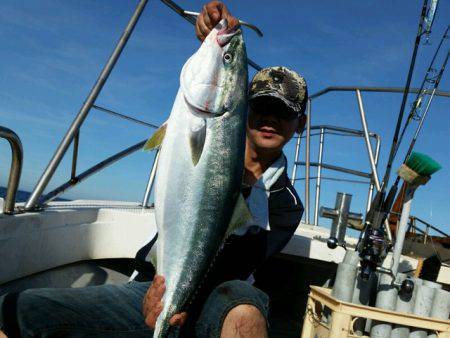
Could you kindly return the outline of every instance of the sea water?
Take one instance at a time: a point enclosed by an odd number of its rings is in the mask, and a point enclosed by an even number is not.
[[[16,203],[25,202],[26,202],[31,194],[31,192],[26,191],[18,190],[16,194]],[[0,198],[5,198],[7,189],[4,187],[0,186]],[[68,201],[68,199],[58,198],[56,198],[55,201]]]

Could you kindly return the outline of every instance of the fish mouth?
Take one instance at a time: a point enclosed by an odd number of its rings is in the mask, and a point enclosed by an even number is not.
[[[219,114],[209,110],[207,108],[203,108],[193,104],[184,96],[184,99],[186,103],[191,109],[191,111],[195,116],[203,118],[212,118],[217,117],[222,115],[222,113],[219,113]]]
[[[228,21],[224,18],[221,22],[222,28],[218,31],[217,35],[216,40],[219,46],[222,47],[226,46],[232,39],[233,37],[241,34],[242,33],[240,28],[239,25],[237,25],[229,29],[228,26]]]

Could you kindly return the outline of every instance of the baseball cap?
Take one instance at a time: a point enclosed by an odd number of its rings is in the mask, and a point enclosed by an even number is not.
[[[308,97],[307,86],[305,79],[300,75],[294,71],[282,66],[264,68],[256,73],[249,86],[249,96],[250,104],[255,98],[270,97],[279,99],[291,110],[299,116],[304,114]]]

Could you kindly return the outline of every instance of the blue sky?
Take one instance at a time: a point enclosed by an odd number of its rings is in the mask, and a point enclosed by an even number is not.
[[[3,0],[0,16],[0,124],[15,130],[23,140],[25,160],[20,189],[32,189],[88,93],[134,9],[136,1],[100,0],[60,1],[37,0],[33,1]],[[422,1],[284,1],[228,1],[229,9],[241,19],[257,24],[266,35],[261,39],[246,29],[245,34],[249,56],[263,66],[285,65],[305,75],[311,94],[330,85],[404,86]],[[167,118],[178,87],[179,72],[184,62],[198,47],[193,28],[158,1],[150,1],[121,58],[96,103],[158,125]],[[448,152],[450,137],[449,99],[435,98],[416,149],[432,156],[444,166],[428,184],[417,192],[413,208],[413,213],[449,231],[450,158]],[[94,198],[141,201],[153,156],[139,152],[90,179],[64,196],[71,198]],[[80,143],[79,172],[110,155],[147,137],[152,132],[148,128],[114,118],[93,110],[82,129]],[[381,173],[385,165],[402,95],[363,94],[369,128],[382,136]],[[329,124],[361,129],[354,93],[328,94],[314,103],[312,125]],[[365,171],[369,168],[363,140],[327,135],[323,161]],[[420,47],[413,84],[419,85],[436,46],[450,18],[450,3],[441,1],[430,44]],[[367,186],[324,181],[320,205],[334,205],[336,191],[353,193],[352,211],[364,211]],[[10,162],[9,147],[3,140],[0,144],[0,185],[6,185]],[[53,188],[65,181],[70,174],[70,156],[65,157],[48,188]],[[182,1],[186,10],[199,11],[204,1]],[[441,89],[450,90],[450,77],[447,71],[442,81]],[[317,159],[317,137],[312,144],[312,161]],[[303,199],[304,193],[302,180],[295,186]],[[285,150],[292,163],[293,147],[291,143]],[[325,171],[323,175],[336,177],[335,173]],[[398,154],[404,154],[405,145]]]

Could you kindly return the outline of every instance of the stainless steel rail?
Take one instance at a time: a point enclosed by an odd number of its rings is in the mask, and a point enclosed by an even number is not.
[[[431,237],[430,230],[432,230],[436,232],[445,237],[449,237],[449,235],[441,230],[435,227],[429,223],[419,218],[414,216],[410,216],[410,226],[416,230],[417,230],[423,233],[424,239],[423,243],[426,244],[428,241],[429,237]],[[425,226],[425,230],[420,229],[417,224],[417,221],[421,223]]]
[[[363,137],[364,135],[364,131],[350,128],[337,126],[329,125],[316,125],[309,128],[312,130],[318,130],[323,129],[331,131],[340,132],[351,135]],[[379,134],[372,132],[368,132],[368,135],[378,141],[381,141]]]
[[[357,176],[370,179],[372,174],[364,172],[339,166],[324,163],[314,162],[310,162],[310,166],[315,167],[320,167],[331,170],[340,172]],[[307,163],[303,161],[300,161],[295,163],[298,165],[304,165]]]
[[[362,97],[359,89],[357,88],[356,93],[358,104],[361,120],[362,128],[363,126],[364,137],[367,149],[369,160],[371,167],[373,179],[378,192],[380,189],[380,185],[379,178],[371,144],[369,137],[369,133],[362,100]]]
[[[318,159],[318,163],[319,163],[317,171],[316,190],[315,194],[314,219],[314,224],[318,226],[319,208],[320,199],[321,185],[321,176],[323,164],[323,154],[324,134],[324,130],[322,127],[320,130],[319,146]]]
[[[407,232],[411,232],[413,229],[412,233],[416,231],[423,235],[424,239],[423,243],[426,244],[428,240],[428,237],[433,236],[430,234],[431,230],[432,230],[439,234],[442,237],[450,237],[450,235],[429,223],[418,217],[411,215],[409,218],[408,228]],[[424,227],[425,225],[425,230],[421,229],[417,224],[417,222],[422,223]],[[400,212],[391,212],[391,214],[394,214],[398,216],[402,216]]]
[[[370,208],[372,198],[373,186],[373,182],[378,192],[381,188],[377,169],[377,163],[374,157],[370,141],[365,112],[362,99],[361,92],[358,88],[355,92],[356,94],[361,120],[362,125],[364,133],[364,137],[370,164],[372,172],[372,182],[369,191],[366,213]],[[390,229],[389,224],[386,218],[384,222],[388,239],[392,241],[392,235]],[[379,150],[379,144],[377,144],[377,150]],[[376,156],[378,159],[378,152]]]
[[[294,163],[299,161],[300,146],[301,144],[302,134],[300,134],[296,139],[296,146],[295,150]],[[293,167],[293,170],[291,178],[291,184],[294,185],[296,180],[297,168],[297,167],[295,164]]]
[[[15,206],[15,199],[19,184],[21,175],[23,159],[23,150],[21,141],[18,135],[11,130],[5,127],[0,126],[0,138],[6,139],[9,143],[11,147],[12,155],[12,159],[9,177],[8,181],[7,190],[3,211],[4,214],[13,214]]]
[[[344,86],[330,86],[310,96],[311,100],[319,97],[330,92],[341,91],[354,91],[358,90],[361,92],[373,92],[396,93],[404,93],[404,87],[378,87]],[[436,91],[434,96],[450,97],[450,91]],[[410,88],[409,93],[415,93],[415,94],[419,93],[419,88]],[[432,90],[426,90],[424,93],[431,94]]]
[[[370,207],[370,203],[374,186],[372,180],[372,173],[365,173],[355,170],[322,163],[325,140],[325,135],[330,132],[335,132],[339,135],[346,136],[365,137],[364,131],[344,127],[340,127],[328,125],[309,126],[310,133],[310,137],[312,136],[311,131],[319,130],[319,149],[318,162],[309,162],[309,165],[305,162],[298,161],[299,155],[299,143],[301,136],[298,138],[296,143],[295,158],[292,175],[291,182],[298,180],[296,176],[297,168],[298,165],[305,165],[305,182],[316,178],[316,188],[314,208],[314,219],[313,224],[318,225],[319,212],[320,206],[321,183],[322,179],[322,168],[328,169],[358,176],[368,178],[367,184],[369,184],[368,197],[368,201],[367,203]],[[379,135],[368,131],[369,143],[371,138],[375,140],[376,144],[375,148],[376,148],[374,160],[376,166],[378,161],[381,139]],[[306,168],[311,166],[317,167],[317,176],[315,177],[306,174]],[[308,204],[305,203],[305,212],[306,210],[306,205],[309,205],[309,198],[308,200]],[[309,183],[305,186],[309,187]]]
[[[63,193],[67,191],[83,181],[89,177],[116,162],[121,159],[141,149],[145,145],[146,139],[117,153],[113,155],[93,166],[77,176],[73,176],[70,180],[42,197],[39,201],[39,205],[47,203],[54,199]]]
[[[48,184],[63,157],[90,111],[121,54],[139,19],[148,1],[149,0],[140,0],[133,14],[119,40],[116,46],[96,81],[87,98],[66,134],[61,142],[52,158],[25,205],[25,210],[31,210],[38,207],[38,201],[44,190]]]
[[[372,181],[370,186],[369,189],[367,202],[366,207],[366,211],[367,213],[370,209],[372,201],[374,186],[374,182]],[[375,163],[375,167],[378,163],[379,157],[381,144],[381,140],[379,138],[376,143],[375,154],[375,158],[374,159]]]
[[[92,108],[96,109],[96,110],[104,112],[110,115],[124,119],[144,126],[156,129],[160,127],[159,126],[154,124],[143,121],[118,112],[116,112],[110,109],[95,105],[93,105]]]
[[[309,98],[307,105],[306,129],[306,156],[305,179],[305,196],[308,196],[305,199],[305,211],[306,223],[309,224],[310,214],[309,195],[310,181],[310,153],[311,131],[311,101]]]

